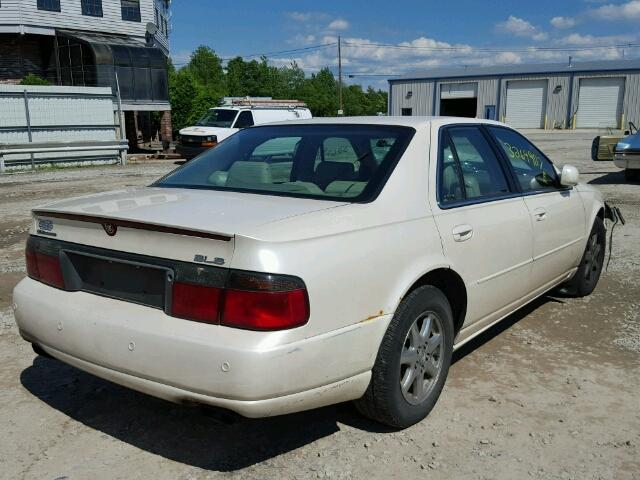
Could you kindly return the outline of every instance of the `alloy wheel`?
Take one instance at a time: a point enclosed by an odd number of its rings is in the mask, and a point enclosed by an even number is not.
[[[416,318],[406,336],[401,353],[400,368],[400,386],[403,396],[407,402],[413,405],[418,405],[428,397],[440,374],[443,364],[442,357],[444,340],[443,335],[442,320],[433,312],[425,312]]]

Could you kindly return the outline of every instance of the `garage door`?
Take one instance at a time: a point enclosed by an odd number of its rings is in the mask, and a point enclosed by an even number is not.
[[[544,121],[546,106],[547,80],[537,80],[527,81],[524,80],[520,81],[507,81],[507,88],[506,115],[505,122],[515,128],[544,128]]]
[[[478,86],[477,83],[450,83],[448,84],[442,84],[440,87],[441,95],[441,99],[468,98],[477,98],[477,90]]]
[[[624,78],[588,78],[580,79],[576,128],[601,128],[608,127],[619,128],[622,109],[624,86]]]

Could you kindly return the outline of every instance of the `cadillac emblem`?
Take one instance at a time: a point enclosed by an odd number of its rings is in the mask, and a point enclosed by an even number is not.
[[[115,236],[117,232],[117,227],[115,224],[109,223],[103,223],[102,226],[106,233],[110,236]]]

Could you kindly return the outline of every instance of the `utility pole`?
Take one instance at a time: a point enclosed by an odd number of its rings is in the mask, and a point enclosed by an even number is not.
[[[342,80],[342,68],[341,45],[341,36],[338,36],[338,72],[339,76],[338,87],[339,105],[338,116],[342,116],[344,113],[343,109]]]

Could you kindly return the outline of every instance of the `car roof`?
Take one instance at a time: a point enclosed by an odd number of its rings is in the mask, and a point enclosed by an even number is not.
[[[381,125],[388,126],[404,126],[416,128],[424,128],[432,125],[438,127],[450,124],[459,124],[463,123],[476,124],[488,124],[506,126],[498,121],[473,118],[453,117],[423,116],[355,116],[353,117],[315,117],[311,119],[290,120],[268,123],[272,125],[323,124],[323,125],[334,124]]]

